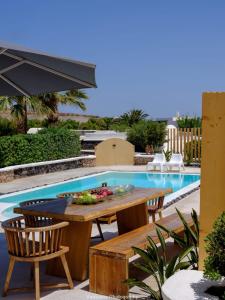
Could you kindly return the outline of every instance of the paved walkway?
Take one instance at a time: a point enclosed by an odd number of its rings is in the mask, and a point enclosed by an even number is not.
[[[6,193],[25,189],[46,184],[54,183],[93,173],[109,170],[134,171],[145,171],[145,166],[116,166],[118,167],[94,168],[90,168],[70,170],[54,173],[35,176],[15,180],[9,183],[0,184],[0,189],[1,193]],[[41,293],[42,299],[47,300],[67,300],[71,299],[82,300],[86,300],[94,299],[98,300],[109,299],[115,299],[91,293],[88,292],[89,282],[88,280],[82,283],[74,282],[75,286],[74,290],[50,290]],[[182,212],[190,212],[192,208],[193,208],[199,211],[199,190],[198,190],[164,210],[163,215],[165,216],[175,212],[175,207],[179,208]],[[15,268],[15,271],[12,280],[12,285],[23,286],[32,285],[29,279],[30,270],[28,264],[18,263]],[[2,288],[8,265],[8,257],[4,234],[0,232],[0,268],[1,272],[0,281],[0,290]],[[115,235],[117,235],[117,226],[115,221],[112,225],[102,224],[103,233],[106,238],[110,238]],[[33,293],[23,293],[21,294],[17,292],[15,295],[11,294],[6,298],[9,300],[27,300],[34,299]],[[50,277],[44,274],[44,270],[42,268],[41,277],[42,282],[56,282],[60,278]],[[131,297],[135,297],[133,293],[138,293],[137,297],[143,297],[143,293],[137,288],[135,287],[130,290],[131,293]],[[197,168],[186,168],[185,173],[198,173],[201,171]],[[98,235],[97,229],[94,224],[92,235]],[[150,277],[144,279],[145,282],[153,284]],[[174,247],[172,243],[170,243],[171,252],[174,253]]]

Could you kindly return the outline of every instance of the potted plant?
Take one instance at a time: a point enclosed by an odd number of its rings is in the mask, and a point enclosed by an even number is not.
[[[165,157],[167,163],[168,162],[169,162],[171,158],[172,154],[172,151],[166,150],[167,151],[163,150],[163,153]]]

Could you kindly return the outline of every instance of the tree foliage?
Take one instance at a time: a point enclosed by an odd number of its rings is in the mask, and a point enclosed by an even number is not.
[[[126,124],[130,127],[135,124],[141,121],[141,120],[145,120],[148,116],[148,114],[147,114],[142,110],[137,109],[133,109],[123,114],[119,117],[122,122]]]
[[[143,120],[138,123],[133,125],[128,131],[128,141],[135,145],[135,150],[143,152],[145,149],[147,145],[152,145],[155,151],[157,151],[159,147],[163,146],[164,141],[165,143],[166,131],[166,126],[164,123],[152,121],[150,120],[147,121]]]
[[[15,97],[0,97],[0,110],[3,111],[10,111],[11,115],[14,120],[16,124],[17,130],[20,133],[26,133],[28,128],[28,111],[43,115],[48,113],[50,108],[46,106],[40,101],[35,97],[30,97],[19,96]]]
[[[42,95],[36,96],[26,97],[22,96],[12,97],[0,97],[0,111],[9,111],[14,119],[17,125],[17,131],[20,133],[26,133],[28,129],[28,112],[33,112],[40,115],[47,115],[47,124],[54,124],[58,122],[58,108],[60,104],[65,105],[65,104],[74,106],[86,111],[84,100],[89,99],[85,92],[78,90],[71,90],[64,93],[46,93]]]
[[[202,124],[202,119],[200,117],[194,116],[195,117],[183,116],[185,117],[181,117],[177,119],[177,123],[179,128],[201,128]]]
[[[15,123],[5,118],[0,118],[0,136],[4,136],[16,134],[16,127]]]
[[[78,90],[71,90],[64,93],[60,93],[56,92],[52,93],[46,93],[42,95],[31,97],[38,100],[45,106],[49,108],[49,110],[47,114],[48,124],[53,124],[57,123],[59,119],[59,115],[58,111],[59,107],[60,104],[64,105],[68,105],[72,106],[77,107],[84,111],[86,108],[84,101],[88,99],[88,97],[86,93],[82,91]]]

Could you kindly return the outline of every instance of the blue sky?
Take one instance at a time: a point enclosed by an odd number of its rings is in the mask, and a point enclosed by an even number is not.
[[[201,114],[201,95],[203,91],[225,91],[225,0],[191,0],[187,1],[181,0],[138,0],[41,0],[35,1],[21,0],[19,1],[1,1],[1,12],[0,40],[6,41],[49,52],[54,54],[91,62],[97,65],[96,71],[97,89],[86,90],[90,97],[87,113],[101,115],[116,116],[132,108],[141,108],[153,117],[173,116],[178,110],[181,114]],[[66,108],[74,112],[80,111]]]

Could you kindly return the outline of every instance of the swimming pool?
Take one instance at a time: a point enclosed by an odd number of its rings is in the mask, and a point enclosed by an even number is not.
[[[6,195],[0,196],[0,220],[13,216],[13,207],[17,206],[19,202],[31,199],[46,198],[54,198],[60,193],[71,191],[79,191],[97,187],[102,185],[101,184],[106,181],[109,186],[114,185],[132,184],[137,187],[150,188],[172,188],[173,193],[167,196],[166,195],[165,204],[182,194],[198,186],[200,182],[200,175],[196,174],[165,173],[130,172],[119,172],[112,171],[91,175],[55,184],[44,186]]]

